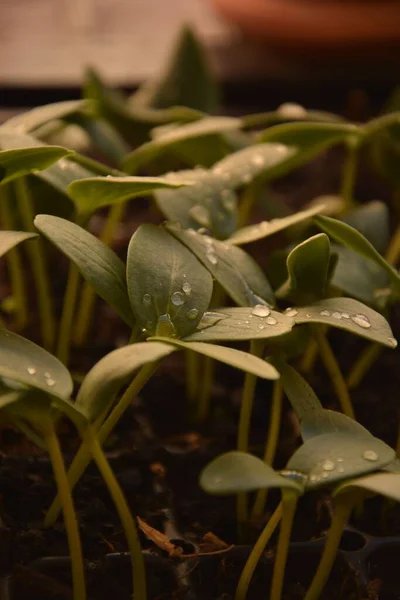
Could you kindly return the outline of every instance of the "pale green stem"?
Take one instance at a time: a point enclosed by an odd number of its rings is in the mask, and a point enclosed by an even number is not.
[[[75,338],[75,342],[78,346],[82,346],[85,342],[91,326],[94,312],[94,305],[96,297],[95,291],[89,283],[84,282],[78,311],[75,329],[76,333]],[[126,203],[125,202],[113,205],[110,209],[105,226],[101,235],[100,239],[105,245],[110,246],[113,240],[119,224],[123,217],[125,209]]]
[[[157,368],[158,363],[151,363],[142,367],[108,417],[101,426],[102,419],[98,419],[94,429],[100,428],[97,435],[100,445],[104,443],[114,428],[125,411],[150,378]],[[70,466],[68,472],[68,480],[72,490],[91,461],[90,453],[84,445],[81,445]],[[45,516],[44,526],[48,527],[54,524],[60,511],[60,502],[57,495]]]
[[[282,492],[282,503],[283,507],[278,544],[276,552],[274,568],[271,587],[270,600],[281,600],[285,571],[290,542],[290,538],[298,499],[298,494],[292,490],[284,489]]]
[[[318,356],[318,346],[314,338],[311,339],[299,364],[299,371],[303,373],[308,374],[312,371]]]
[[[23,330],[28,321],[28,315],[27,296],[24,275],[24,271],[20,252],[18,248],[13,248],[7,253],[6,257],[15,307],[15,325],[18,330]],[[0,208],[1,220],[3,228],[7,230],[13,230],[17,229],[10,205],[11,200],[8,193],[9,189],[6,184],[0,187],[1,194],[0,203]]]
[[[264,551],[266,546],[275,530],[282,516],[282,503],[280,503],[275,511],[270,518],[254,546],[247,560],[239,581],[236,592],[235,600],[245,600],[248,590],[248,588],[258,563]]]
[[[388,262],[394,266],[396,265],[399,259],[400,253],[400,226],[398,226],[390,242],[388,249],[387,249],[385,257]]]
[[[348,389],[336,358],[328,342],[323,329],[320,325],[314,325],[312,328],[318,346],[322,361],[330,377],[343,412],[347,416],[353,419],[355,418],[354,411]]]
[[[347,384],[349,389],[353,389],[357,388],[367,373],[382,353],[384,348],[383,346],[377,343],[373,343],[364,348],[353,365],[347,378]]]
[[[29,248],[29,255],[37,293],[37,299],[41,328],[42,337],[44,346],[47,350],[51,351],[54,345],[56,327],[50,282],[48,274],[46,256],[43,245],[43,240],[39,237]],[[34,231],[33,220],[34,222],[35,214],[33,203],[27,183],[25,179],[22,177],[16,180],[15,185],[21,218],[24,228],[28,231]]]
[[[71,560],[73,589],[73,596],[74,600],[85,600],[86,596],[84,566],[78,524],[72,498],[71,490],[69,486],[64,464],[57,436],[52,424],[45,435],[45,439],[54,473],[61,502],[63,513]]]
[[[67,284],[64,299],[57,344],[57,357],[66,365],[68,364],[70,355],[70,344],[72,335],[75,312],[76,302],[79,284],[80,276],[78,267],[74,263],[70,262]]]
[[[214,379],[215,367],[215,361],[209,357],[205,357],[203,364],[202,384],[200,396],[198,405],[197,416],[196,420],[201,423],[205,421],[209,414],[210,405],[212,389]]]
[[[108,489],[115,505],[125,532],[131,557],[132,574],[133,584],[133,598],[136,600],[146,600],[146,575],[144,562],[139,538],[136,525],[129,508],[124,495],[110,466],[102,450],[96,435],[90,425],[85,432],[85,439],[95,462]]]
[[[323,554],[315,575],[311,584],[305,596],[304,600],[317,600],[320,596],[324,588],[333,567],[342,536],[343,530],[347,523],[352,509],[353,503],[344,495],[341,499],[337,501],[330,529],[329,530]]]
[[[200,382],[200,378],[201,358],[199,354],[190,350],[185,350],[186,368],[186,394],[187,398],[190,403],[194,403],[199,386]]]
[[[276,380],[274,383],[270,413],[270,418],[264,454],[264,460],[268,465],[272,466],[275,458],[278,443],[281,420],[283,397],[283,389],[280,380]],[[257,492],[253,508],[252,514],[253,520],[258,518],[264,513],[268,491],[267,489],[260,489]]]
[[[343,171],[341,189],[341,196],[344,200],[345,210],[347,212],[353,208],[355,204],[354,197],[354,189],[357,175],[358,159],[359,152],[358,149],[358,144],[354,143],[351,139],[347,145],[347,154]]]

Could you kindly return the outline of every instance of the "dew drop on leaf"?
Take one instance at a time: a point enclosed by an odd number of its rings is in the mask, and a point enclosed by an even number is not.
[[[45,372],[44,375],[45,378],[48,379],[52,378],[51,374],[49,372]]]
[[[267,317],[270,315],[271,311],[268,307],[264,305],[259,304],[255,306],[252,309],[251,313],[256,316],[261,317]]]
[[[181,306],[183,305],[185,301],[184,296],[182,293],[183,292],[176,291],[178,292],[174,292],[171,297],[171,301],[174,306]]]
[[[36,369],[33,367],[28,367],[27,370],[28,374],[33,376],[34,375],[36,374]]]
[[[53,387],[55,384],[56,383],[54,379],[50,378],[47,378],[46,383],[49,387]]]
[[[193,308],[189,310],[186,315],[190,320],[195,320],[198,315],[198,310],[197,308]]]
[[[151,304],[151,301],[152,299],[150,294],[146,293],[145,295],[144,293],[142,300],[143,304],[147,306]]]
[[[298,311],[294,308],[288,308],[285,310],[285,314],[290,317],[294,317],[298,315]]]
[[[307,112],[305,108],[299,104],[295,103],[288,102],[280,105],[277,111],[282,118],[291,119],[302,119],[307,117]]]
[[[326,471],[333,471],[335,468],[335,463],[331,460],[326,460],[323,464],[322,466],[325,472]]]
[[[363,458],[366,460],[373,462],[377,461],[379,457],[378,456],[378,455],[375,451],[371,450],[365,450],[363,454]]]
[[[351,320],[357,325],[363,328],[367,329],[371,327],[371,325],[368,319],[365,315],[361,314],[356,314],[351,316]]]
[[[273,317],[268,317],[266,320],[267,324],[270,325],[275,325],[277,324],[277,320]]]
[[[322,310],[321,312],[320,310],[320,314],[321,316],[325,316],[327,317],[331,316],[331,315],[330,311],[326,310]]]
[[[345,319],[350,319],[350,314],[346,312],[342,312],[341,317]]]
[[[188,295],[191,293],[192,289],[190,283],[186,282],[184,282],[182,286],[182,289],[185,294]]]
[[[335,311],[334,313],[333,311],[331,316],[336,319],[340,320],[342,317],[342,313]]]

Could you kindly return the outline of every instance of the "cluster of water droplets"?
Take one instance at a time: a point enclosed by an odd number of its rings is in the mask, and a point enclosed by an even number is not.
[[[55,379],[54,379],[50,373],[46,371],[43,375],[45,379],[45,381],[48,387],[53,387],[56,383]],[[37,369],[33,366],[28,366],[26,370],[27,370],[27,373],[33,377],[33,376],[37,375]]]
[[[257,304],[252,308],[250,317],[255,316],[259,317],[266,321],[263,323],[258,324],[258,329],[262,330],[265,329],[265,324],[269,325],[272,326],[278,323],[277,319],[271,315],[271,309],[264,304]]]
[[[203,238],[205,243],[206,253],[206,257],[209,262],[213,265],[217,265],[218,263],[218,258],[216,254],[214,243],[213,239],[209,236],[204,234]]]
[[[364,329],[368,329],[372,326],[367,316],[361,313],[351,314],[347,312],[339,311],[330,311],[325,309],[320,311],[320,315],[326,317],[332,317],[333,319],[342,320],[340,319],[350,320],[354,323],[360,327]]]

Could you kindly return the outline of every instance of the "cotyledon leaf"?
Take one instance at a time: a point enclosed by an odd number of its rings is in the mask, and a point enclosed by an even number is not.
[[[175,127],[170,131],[162,136],[144,144],[126,156],[123,165],[124,170],[129,173],[133,173],[140,167],[156,158],[168,149],[178,145],[186,141],[231,131],[241,127],[241,120],[233,117],[206,117],[197,121],[179,126]]]
[[[113,251],[94,236],[79,226],[65,219],[49,215],[38,215],[34,222],[36,228],[76,264],[83,277],[88,281],[95,290],[129,325],[133,326],[134,318],[130,305],[127,291],[125,275],[125,265]]]
[[[216,240],[206,235],[202,235],[193,230],[185,230],[173,223],[167,223],[165,226],[169,232],[193,252],[236,303],[241,306],[249,306],[264,302],[274,305],[274,298],[272,290],[262,270],[253,259],[238,247]]]
[[[176,178],[171,179],[160,177],[117,177],[107,176],[105,177],[92,177],[75,181],[70,184],[68,188],[69,195],[75,203],[80,213],[89,214],[102,207],[112,205],[138,196],[142,196],[151,194],[156,190],[160,188],[175,189],[191,183]]]
[[[302,307],[297,307],[291,310],[292,317],[296,324],[304,324],[321,323],[345,330],[393,349],[398,345],[393,336],[390,326],[383,316],[369,307],[354,299],[342,297],[322,300],[311,305]]]
[[[346,482],[338,486],[333,492],[334,497],[347,493],[351,493],[355,490],[362,490],[368,493],[378,494],[395,501],[400,502],[400,473],[374,473],[374,474],[361,477]]]
[[[69,398],[73,390],[73,384],[71,376],[65,366],[56,358],[42,348],[30,341],[10,331],[0,328],[0,376],[21,384],[44,391],[61,398]]]
[[[282,476],[259,458],[247,453],[236,451],[231,451],[217,457],[204,468],[200,476],[200,485],[204,491],[210,494],[219,495],[228,495],[238,493],[255,491],[261,489],[276,488],[296,490],[300,495],[303,491],[303,487],[300,484]]]
[[[0,151],[0,181],[4,184],[14,179],[35,171],[46,169],[63,157],[72,152],[60,146],[48,146],[40,146],[36,147],[18,148]],[[0,146],[1,144],[1,135],[0,137]]]
[[[330,122],[345,122],[343,118],[335,114],[320,110],[308,109],[297,103],[285,102],[279,106],[276,110],[260,113],[251,114],[243,117],[244,127],[247,128],[270,126],[283,122],[300,121]]]
[[[215,312],[206,312],[199,324],[197,331],[186,337],[185,341],[189,342],[196,341],[208,342],[227,341],[241,341],[258,339],[261,340],[281,336],[291,331],[294,324],[293,319],[281,313],[270,310],[266,305],[255,305],[257,306],[245,308],[222,308]]]
[[[324,204],[322,203],[307,209],[296,213],[287,217],[272,219],[269,221],[262,221],[254,225],[246,226],[234,232],[227,241],[232,244],[241,245],[253,242],[264,238],[286,229],[292,226],[307,220],[324,210]]]
[[[386,251],[390,238],[390,219],[389,208],[384,202],[378,201],[372,201],[346,214],[342,218],[343,221],[355,229],[365,237],[375,248],[378,252],[383,253]]]
[[[87,374],[78,393],[76,404],[91,422],[95,419],[112,404],[114,396],[130,376],[139,368],[148,363],[157,361],[177,350],[174,346],[158,342],[140,342],[117,349],[103,357]]]
[[[155,335],[183,337],[193,332],[210,303],[213,285],[211,276],[194,254],[167,232],[164,228],[148,224],[140,226],[131,238],[128,250],[126,278],[131,305],[139,324],[147,335]]]
[[[226,364],[264,379],[274,380],[279,378],[279,374],[275,367],[263,360],[249,353],[227,347],[201,342],[187,342],[169,338],[155,337],[148,340],[154,340],[159,342],[163,341],[179,348],[193,351]]]
[[[349,225],[336,219],[320,216],[316,216],[314,219],[318,226],[330,236],[337,241],[358,253],[364,257],[373,261],[384,269],[398,290],[400,290],[400,276],[396,269],[393,268],[374,247],[364,236],[355,229]]]
[[[318,435],[307,440],[294,454],[289,461],[286,468],[303,474],[308,477],[307,485],[308,489],[327,485],[332,485],[347,479],[379,470],[395,458],[395,451],[386,444],[374,436],[362,434],[357,435],[355,431],[349,431],[345,433],[341,432],[329,433]]]
[[[281,381],[284,391],[290,402],[300,422],[300,424],[309,413],[313,414],[322,410],[322,406],[314,391],[304,378],[292,367],[284,361],[274,357],[271,361],[273,365],[277,368],[281,376]]]
[[[9,250],[23,241],[37,237],[37,234],[19,231],[0,231],[0,257],[7,253]]]
[[[72,113],[82,110],[88,106],[88,100],[73,100],[59,102],[37,107],[29,111],[15,116],[7,120],[1,125],[1,129],[13,129],[21,133],[28,133],[46,123],[55,119],[60,119]]]
[[[355,420],[339,412],[326,409],[321,407],[317,410],[307,412],[301,422],[301,433],[303,442],[316,436],[328,433],[337,433],[361,435],[371,436],[370,432],[361,425]]]

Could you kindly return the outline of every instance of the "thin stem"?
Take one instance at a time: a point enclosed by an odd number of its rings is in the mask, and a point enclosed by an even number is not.
[[[299,371],[303,373],[308,374],[312,371],[318,356],[318,346],[314,338],[312,338],[309,343],[301,360],[299,364]]]
[[[72,498],[71,490],[69,486],[62,455],[57,436],[52,424],[45,436],[45,440],[48,450],[53,469],[62,506],[66,532],[67,534],[72,570],[73,594],[74,600],[85,600],[86,596],[84,566],[78,524]]]
[[[197,389],[199,388],[200,378],[200,371],[201,363],[200,356],[198,353],[188,350],[185,351],[186,367],[186,395],[189,402],[193,404],[196,399]]]
[[[205,357],[203,364],[203,372],[201,392],[200,395],[197,412],[197,416],[196,420],[201,423],[205,421],[209,414],[210,403],[215,370],[215,361],[211,358]]]
[[[258,563],[264,551],[266,546],[275,530],[282,516],[282,503],[280,503],[264,528],[252,550],[247,560],[239,581],[236,592],[235,600],[245,600],[247,594],[248,588]]]
[[[352,137],[347,144],[347,155],[342,175],[341,196],[343,198],[346,212],[353,208],[355,203],[354,200],[354,189],[356,180],[358,163],[358,145]]]
[[[257,380],[257,376],[250,373],[246,373],[244,383],[240,410],[237,440],[237,451],[248,452],[250,426],[256,386]],[[237,516],[238,524],[247,522],[247,494],[238,494],[237,501]],[[261,357],[264,347],[264,343],[257,340],[251,340],[250,353],[257,357]]]
[[[343,412],[347,416],[354,419],[355,415],[348,389],[338,363],[323,330],[320,325],[311,326],[320,352],[321,358],[330,377]]]
[[[15,325],[18,330],[23,330],[28,321],[28,315],[27,298],[23,267],[21,258],[21,254],[18,248],[13,248],[6,254],[7,265],[10,278],[12,291],[15,307]],[[6,183],[5,185],[0,186],[1,199],[0,197],[0,208],[1,222],[4,229],[12,230],[17,229],[11,208],[11,199],[9,195],[9,188]]]
[[[297,504],[298,494],[292,490],[282,490],[282,503],[283,507],[279,538],[276,552],[274,568],[271,587],[270,600],[280,600],[282,593],[287,558],[289,549],[291,532]]]
[[[87,441],[94,460],[107,487],[113,500],[123,526],[130,551],[133,583],[133,598],[136,600],[146,600],[146,574],[144,562],[139,538],[136,525],[124,495],[112,470],[102,450],[99,442],[93,429],[90,425],[85,433],[85,438]]]
[[[398,226],[394,234],[391,239],[390,243],[387,249],[385,257],[387,261],[391,264],[395,266],[399,259],[400,255],[400,226]]]
[[[29,257],[34,277],[38,301],[38,309],[40,318],[41,330],[44,347],[51,351],[54,345],[56,327],[50,282],[48,274],[46,256],[43,245],[43,240],[40,238],[29,247]],[[15,185],[20,213],[24,228],[28,231],[34,231],[33,223],[35,215],[33,203],[27,183],[25,178],[22,177],[16,180]]]
[[[351,369],[347,379],[347,385],[349,389],[353,389],[357,388],[367,373],[382,353],[384,348],[381,344],[373,343],[365,347],[358,357]]]
[[[69,361],[70,351],[70,345],[73,327],[75,313],[75,309],[78,290],[80,277],[79,270],[75,264],[71,262],[69,268],[67,284],[65,292],[57,345],[57,352],[56,354],[60,361],[67,365]]]
[[[100,427],[97,435],[100,445],[104,443],[114,428],[125,411],[150,378],[157,368],[158,363],[151,363],[142,367],[108,417],[101,425],[102,419],[98,419],[95,426],[96,431]],[[72,490],[90,463],[91,457],[87,447],[83,443],[74,458],[68,470],[68,482]],[[43,526],[48,527],[54,524],[60,511],[60,501],[58,496],[55,497],[46,515]]]
[[[79,308],[77,313],[75,342],[78,346],[82,346],[85,342],[91,326],[93,317],[96,295],[94,290],[89,283],[85,282],[83,285]],[[125,202],[113,205],[109,211],[107,219],[103,230],[100,239],[103,243],[109,246],[112,242],[119,224],[123,217],[126,204]]]
[[[344,527],[345,527],[349,518],[353,504],[345,496],[337,501],[330,529],[329,530],[323,554],[315,575],[307,592],[304,600],[317,600],[320,596],[327,581],[335,561],[337,551],[339,547]]]
[[[276,380],[273,387],[272,400],[271,404],[269,425],[264,454],[264,460],[268,465],[272,466],[274,461],[278,443],[281,420],[283,396],[283,389],[280,380]],[[259,518],[263,513],[265,508],[268,491],[267,489],[259,489],[256,495],[252,513],[252,517],[255,519]]]

